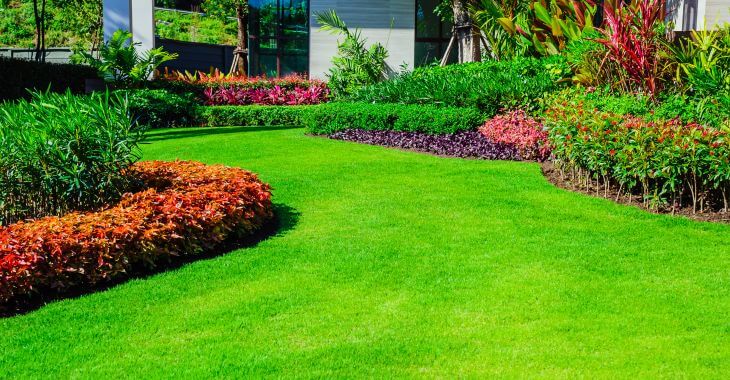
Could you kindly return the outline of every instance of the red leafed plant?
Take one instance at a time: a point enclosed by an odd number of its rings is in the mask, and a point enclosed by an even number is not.
[[[186,71],[182,72],[174,70],[170,71],[166,69],[165,71],[157,74],[158,79],[170,82],[176,82],[191,85],[198,85],[211,87],[224,86],[229,87],[231,86],[249,88],[270,88],[276,86],[287,88],[301,87],[307,88],[311,85],[319,86],[324,82],[316,80],[311,80],[302,75],[294,74],[289,75],[279,78],[269,78],[264,76],[252,77],[234,74],[225,74],[216,69],[208,73],[198,71],[191,73]]]
[[[125,195],[119,204],[114,207],[93,213],[75,213],[14,224],[0,228],[0,307],[38,293],[83,288],[126,276],[131,269],[142,267],[153,267],[178,256],[195,255],[219,249],[232,240],[254,235],[267,225],[273,218],[270,188],[251,173],[240,169],[218,166],[208,166],[193,162],[142,162],[134,165],[129,173],[144,181],[147,189],[137,193]]]
[[[623,84],[624,90],[644,92],[652,96],[658,93],[669,71],[666,58],[665,43],[664,19],[666,11],[666,0],[606,0],[604,4],[604,11],[605,27],[599,30],[603,37],[595,40],[607,48],[607,58],[623,69],[625,78],[613,76]]]
[[[314,105],[326,102],[329,96],[329,91],[325,85],[313,85],[307,88],[297,86],[292,89],[287,89],[277,85],[272,88],[246,88],[232,87],[206,88],[203,92],[204,103],[209,106],[224,105]]]
[[[550,146],[548,142],[548,133],[544,130],[543,126],[540,122],[529,116],[523,110],[517,110],[509,113],[497,116],[487,122],[479,128],[480,133],[486,138],[494,142],[516,147],[523,159],[528,160],[537,160],[542,161],[548,158],[550,154]]]

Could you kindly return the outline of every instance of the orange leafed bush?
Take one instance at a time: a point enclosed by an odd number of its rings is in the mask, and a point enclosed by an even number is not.
[[[142,162],[134,165],[130,172],[145,183],[146,190],[124,196],[116,206],[94,213],[76,213],[19,223],[0,228],[0,305],[42,291],[61,291],[78,287],[90,286],[125,276],[130,269],[143,266],[149,267],[168,262],[172,257],[199,254],[220,248],[228,241],[253,235],[267,225],[273,218],[270,187],[259,181],[255,174],[240,169],[218,166],[208,166],[193,162]]]

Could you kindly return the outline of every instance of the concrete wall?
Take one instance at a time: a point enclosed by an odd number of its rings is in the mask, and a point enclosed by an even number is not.
[[[725,23],[730,23],[730,0],[700,0],[701,6],[704,5],[704,12],[707,28],[712,28],[717,25],[722,25]]]
[[[46,62],[53,63],[70,63],[70,58],[73,52],[71,48],[67,47],[54,47],[52,48],[47,48],[45,54]],[[35,50],[31,48],[4,48],[0,48],[0,57],[13,58],[18,59],[33,60],[35,56]]]
[[[405,62],[411,69],[414,65],[415,43],[415,0],[310,0],[310,23],[311,27],[310,40],[310,77],[315,78],[324,78],[331,65],[331,60],[337,51],[337,37],[321,30],[313,15],[317,12],[336,9],[338,14],[351,29],[360,28],[362,32],[363,37],[367,38],[369,43],[380,42],[388,49],[390,56],[387,62],[391,69],[396,70]]]

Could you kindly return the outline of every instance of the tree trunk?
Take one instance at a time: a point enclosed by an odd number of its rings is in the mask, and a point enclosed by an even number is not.
[[[481,61],[481,56],[480,37],[478,29],[474,27],[470,14],[467,7],[468,0],[453,0],[452,5],[453,9],[456,38],[458,45],[458,51],[459,63],[470,62],[477,62]]]
[[[40,43],[41,37],[40,33],[41,27],[39,12],[39,7],[38,0],[33,0],[33,6],[34,20],[36,29],[35,42],[35,53],[34,57],[35,61],[40,61],[40,48],[41,44]]]
[[[40,56],[41,56],[40,60],[45,63],[46,58],[45,54],[46,48],[46,29],[47,31],[46,22],[46,6],[47,0],[43,0],[41,10],[41,25],[40,36],[41,34],[40,43]]]
[[[248,23],[248,8],[244,5],[236,6],[237,23],[238,29],[237,33],[238,41],[237,46],[234,52],[234,64],[231,71],[241,75],[248,75],[248,29],[247,31]]]

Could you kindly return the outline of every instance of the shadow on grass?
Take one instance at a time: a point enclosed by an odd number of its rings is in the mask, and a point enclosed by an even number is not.
[[[197,137],[248,132],[252,132],[273,131],[280,130],[299,129],[304,127],[288,126],[246,126],[242,127],[202,127],[191,129],[176,129],[154,130],[147,134],[145,142],[150,142],[163,141],[173,139]]]
[[[283,204],[274,204],[274,218],[269,224],[253,235],[244,238],[226,242],[216,250],[196,255],[190,255],[173,257],[167,262],[158,263],[155,268],[135,267],[126,276],[93,286],[81,287],[63,292],[38,294],[4,306],[0,305],[0,318],[6,318],[24,315],[41,308],[53,302],[66,299],[73,299],[85,295],[97,292],[105,291],[134,279],[145,279],[164,272],[177,269],[191,263],[215,258],[241,248],[252,248],[268,238],[283,236],[295,228],[298,223],[301,214],[295,209]]]

